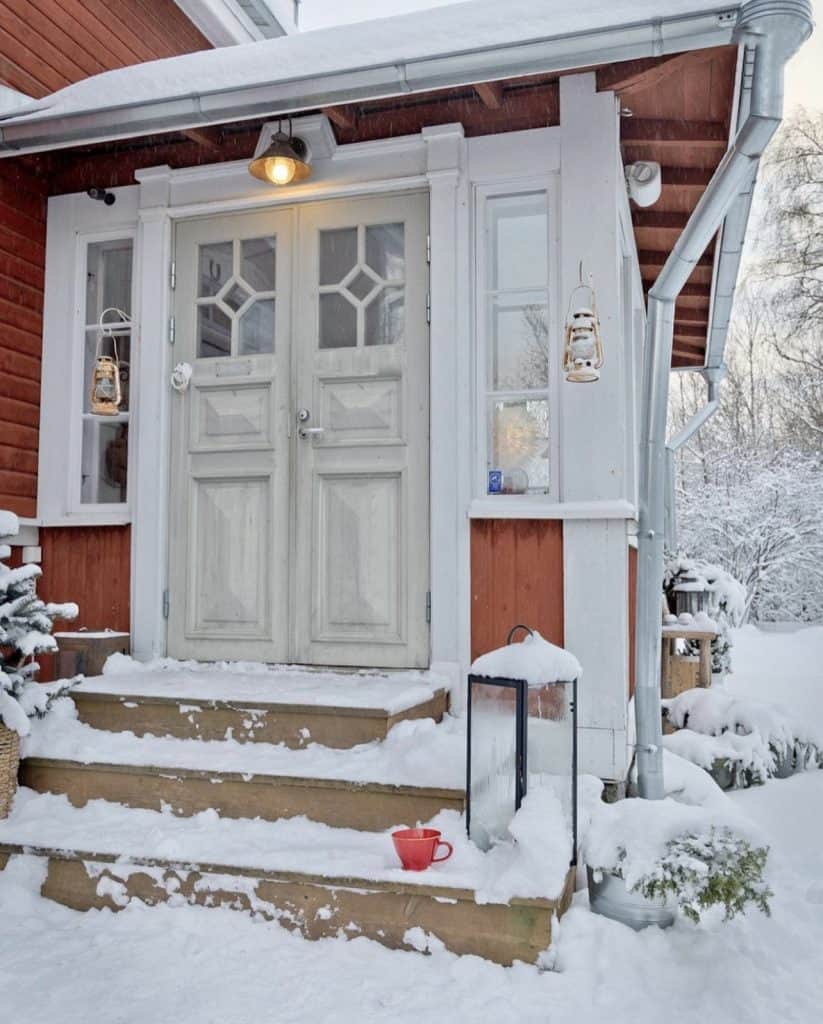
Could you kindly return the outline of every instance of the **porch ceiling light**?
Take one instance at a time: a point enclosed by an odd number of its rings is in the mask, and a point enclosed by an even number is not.
[[[249,163],[249,170],[252,175],[262,181],[280,186],[304,180],[311,174],[308,146],[302,138],[292,136],[290,120],[288,133],[284,132],[280,124],[267,148]]]

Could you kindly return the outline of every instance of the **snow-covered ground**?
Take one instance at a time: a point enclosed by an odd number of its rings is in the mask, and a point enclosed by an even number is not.
[[[17,858],[0,875],[0,1018],[20,1024],[70,1024],[91,1019],[107,1024],[301,1022],[391,1022],[448,1021],[642,1024],[666,1020],[668,1024],[752,1024],[782,1022],[809,1024],[820,1020],[823,991],[820,951],[823,947],[823,770],[734,793],[737,809],[753,818],[771,842],[770,883],[775,892],[770,919],[756,913],[725,924],[713,917],[696,926],[680,920],[670,931],[633,932],[616,923],[591,915],[583,892],[560,925],[550,971],[520,964],[508,968],[438,950],[429,955],[389,951],[365,939],[306,941],[280,928],[228,910],[131,905],[122,912],[76,913],[39,898],[40,866],[33,859]],[[779,694],[780,702],[810,718],[823,719],[823,627],[792,633],[740,632],[736,639],[733,690],[763,699]]]

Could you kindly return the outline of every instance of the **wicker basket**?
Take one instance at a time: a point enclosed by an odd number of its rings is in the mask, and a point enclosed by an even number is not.
[[[19,762],[20,739],[18,733],[9,729],[0,721],[0,819],[7,817],[16,791]]]

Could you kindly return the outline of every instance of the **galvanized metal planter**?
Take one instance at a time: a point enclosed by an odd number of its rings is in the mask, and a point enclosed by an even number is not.
[[[622,876],[611,872],[597,871],[588,866],[587,871],[590,904],[592,911],[624,924],[636,930],[641,930],[652,925],[662,928],[667,928],[673,924],[675,917],[674,907],[666,900],[661,898],[650,899],[640,893],[628,890]],[[595,875],[601,876],[596,880]]]

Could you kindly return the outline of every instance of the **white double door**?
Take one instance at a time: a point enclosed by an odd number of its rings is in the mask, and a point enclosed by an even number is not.
[[[347,666],[416,667],[428,665],[427,601],[429,553],[428,447],[427,198],[411,195],[327,202],[181,222],[176,232],[175,359],[193,368],[187,389],[172,394],[168,647],[171,656],[204,659],[247,659]]]

